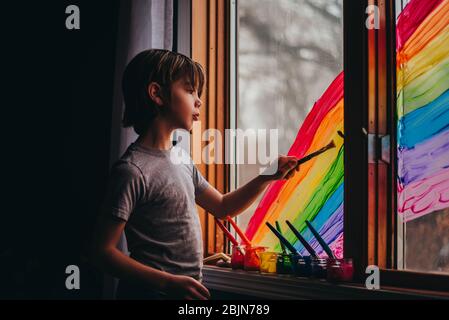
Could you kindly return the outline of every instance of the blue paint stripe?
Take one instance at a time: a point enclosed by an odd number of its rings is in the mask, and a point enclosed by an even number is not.
[[[399,148],[405,148],[410,149],[419,143],[423,142],[442,132],[449,130],[449,90],[448,90],[435,100],[425,106],[405,115],[399,120],[398,127],[398,136]]]
[[[326,202],[318,213],[312,221],[313,225],[317,228],[320,233],[327,231],[321,229],[326,223],[331,216],[336,212],[343,202],[344,189],[344,185],[342,182],[340,185]],[[313,238],[313,235],[307,227],[306,230],[301,233],[308,242]],[[297,250],[304,250],[304,248],[298,240],[294,245]]]

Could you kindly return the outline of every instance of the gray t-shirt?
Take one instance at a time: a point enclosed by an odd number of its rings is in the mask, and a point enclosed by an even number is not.
[[[150,149],[136,143],[132,143],[122,157],[112,167],[109,186],[103,207],[103,214],[112,215],[126,221],[125,232],[128,244],[128,249],[132,258],[151,267],[174,274],[190,276],[198,280],[202,280],[202,265],[203,255],[202,232],[195,201],[195,196],[202,192],[209,184],[197,169],[189,155],[179,147],[173,147],[169,150]]]

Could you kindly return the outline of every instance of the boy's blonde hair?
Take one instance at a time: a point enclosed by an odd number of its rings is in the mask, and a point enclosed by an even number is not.
[[[125,105],[125,110],[123,120],[123,127],[133,127],[138,136],[145,132],[159,113],[160,109],[149,96],[148,91],[148,87],[151,82],[156,82],[162,87],[163,97],[165,102],[169,102],[172,82],[183,78],[191,83],[201,96],[205,80],[205,76],[202,66],[185,55],[161,49],[150,49],[137,54],[129,63],[124,72],[122,80],[122,87]]]

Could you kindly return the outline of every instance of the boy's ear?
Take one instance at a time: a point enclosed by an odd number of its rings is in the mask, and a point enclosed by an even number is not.
[[[147,88],[150,99],[152,99],[158,106],[162,106],[163,105],[162,94],[162,90],[161,86],[157,83],[155,82],[151,82],[148,86],[148,88]]]

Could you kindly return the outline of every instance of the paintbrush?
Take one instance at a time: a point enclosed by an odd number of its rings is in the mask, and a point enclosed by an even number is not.
[[[336,259],[332,251],[325,241],[322,238],[312,225],[307,219],[305,222],[317,240],[324,250],[328,256],[330,258]]]
[[[338,130],[337,133],[338,133],[340,137],[344,139],[344,133],[343,135],[342,131]]]
[[[226,236],[237,249],[241,253],[244,255],[244,254],[243,250],[239,247],[239,243],[226,227],[222,224],[223,223],[216,218],[214,218],[215,221],[220,228],[224,233]]]
[[[296,167],[300,166],[299,165],[304,163],[315,157],[328,150],[336,147],[336,146],[333,140],[329,143],[329,144],[322,148],[302,158],[298,160]]]
[[[244,244],[249,245],[251,245],[251,241],[247,238],[245,234],[237,225],[234,221],[233,219],[228,216],[226,218],[231,224],[244,243]]]
[[[291,245],[289,241],[284,237],[268,222],[265,223],[281,242],[283,242],[286,247],[294,254],[300,256],[298,257],[302,257],[299,253],[294,247],[295,246]]]
[[[277,231],[282,235],[282,231],[279,223],[276,219],[275,223]],[[286,254],[286,250],[284,245],[281,240],[280,243],[283,254]]]
[[[228,239],[232,242],[233,245],[237,246],[239,245],[237,240],[235,238],[229,231],[223,224],[222,224],[223,223],[216,218],[214,219],[217,224],[224,233]]]
[[[293,225],[287,220],[286,219],[286,223],[290,228],[295,235],[312,257],[317,258],[318,256],[315,251],[310,245],[307,241]]]

